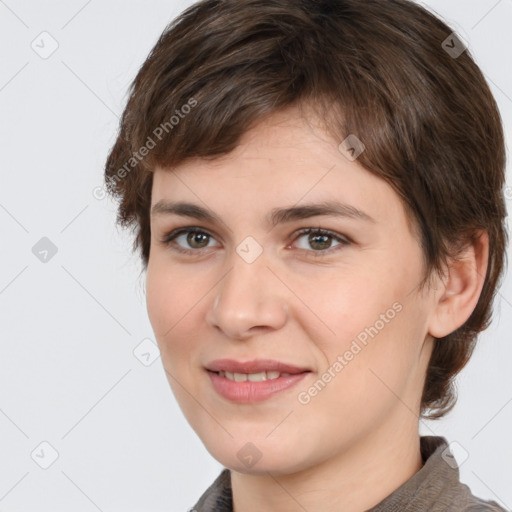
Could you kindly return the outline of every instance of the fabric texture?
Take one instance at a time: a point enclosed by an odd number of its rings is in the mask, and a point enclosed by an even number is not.
[[[435,512],[508,512],[494,501],[485,501],[474,496],[467,485],[460,482],[459,469],[444,437],[434,436],[422,436],[420,440],[421,452],[424,464],[421,469],[406,482],[378,504],[365,512],[419,512],[424,511]],[[233,512],[230,470],[225,468],[209,488],[205,491],[196,504],[189,512]]]

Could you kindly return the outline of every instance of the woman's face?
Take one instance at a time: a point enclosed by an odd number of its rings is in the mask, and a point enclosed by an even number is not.
[[[147,271],[147,308],[169,382],[183,413],[210,453],[225,466],[241,472],[284,474],[302,470],[362,446],[400,436],[417,427],[421,391],[432,346],[429,325],[436,304],[431,292],[417,290],[423,275],[422,250],[410,229],[400,198],[389,185],[346,156],[318,125],[304,122],[293,108],[272,116],[246,133],[240,145],[228,155],[216,160],[191,159],[171,170],[156,168],[153,181],[150,256]],[[326,215],[314,210],[328,204],[340,210]],[[180,209],[182,202],[192,206]]]

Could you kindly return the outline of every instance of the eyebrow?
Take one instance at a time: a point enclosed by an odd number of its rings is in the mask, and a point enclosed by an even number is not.
[[[285,223],[317,216],[333,216],[365,221],[375,223],[375,219],[361,210],[351,205],[341,203],[334,201],[324,201],[319,203],[303,204],[305,205],[273,209],[267,217],[267,223],[273,226],[281,223]],[[151,208],[151,216],[162,215],[176,215],[193,218],[199,220],[211,223],[225,224],[216,213],[208,209],[193,203],[183,202],[173,202],[160,200]]]

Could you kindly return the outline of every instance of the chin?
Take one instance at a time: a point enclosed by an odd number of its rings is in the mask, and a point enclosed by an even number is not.
[[[271,474],[275,476],[289,474],[303,470],[311,465],[311,458],[302,450],[297,449],[302,447],[299,440],[294,441],[289,438],[290,446],[283,445],[282,439],[277,438],[273,440],[267,439],[263,436],[259,439],[246,436],[235,438],[227,442],[220,444],[218,439],[201,439],[209,453],[222,465],[236,472],[255,475],[266,475]]]

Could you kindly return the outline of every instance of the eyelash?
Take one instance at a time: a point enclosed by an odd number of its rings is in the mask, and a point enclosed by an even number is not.
[[[299,249],[310,253],[314,257],[321,257],[332,254],[330,253],[346,246],[353,242],[347,236],[342,236],[337,233],[321,228],[304,228],[296,232],[293,242],[305,235],[313,233],[317,235],[323,235],[328,236],[340,243],[340,245],[323,250],[316,250]],[[183,254],[195,256],[201,255],[202,249],[186,249],[178,245],[171,243],[182,234],[197,233],[203,234],[209,237],[214,238],[208,231],[197,227],[187,227],[173,231],[166,235],[164,237],[161,241],[165,246],[172,246],[172,249]]]

